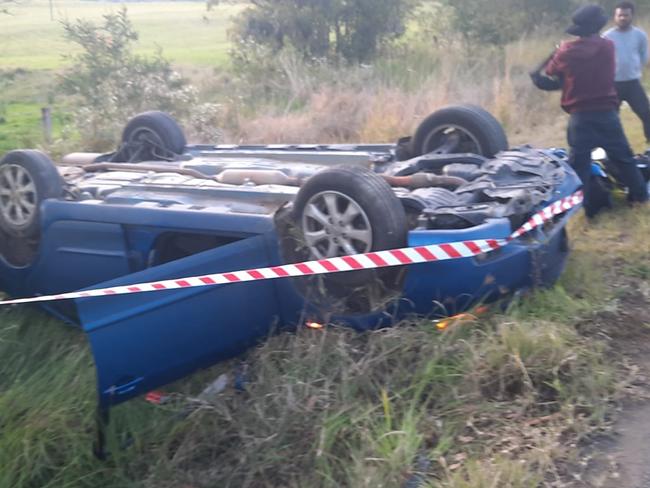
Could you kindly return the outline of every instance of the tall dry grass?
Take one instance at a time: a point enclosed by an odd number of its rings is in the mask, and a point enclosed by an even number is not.
[[[412,134],[420,121],[430,113],[445,105],[463,103],[477,104],[492,112],[503,124],[512,145],[527,144],[540,147],[566,146],[566,114],[561,110],[559,93],[542,92],[533,86],[528,75],[529,70],[548,55],[561,37],[561,33],[549,31],[513,43],[501,49],[479,46],[469,46],[457,40],[440,43],[431,42],[397,48],[373,65],[358,67],[340,67],[324,64],[308,66],[290,53],[282,54],[273,65],[275,72],[268,80],[259,75],[238,85],[238,97],[232,97],[233,86],[229,82],[226,95],[210,82],[202,81],[208,92],[222,102],[224,95],[228,100],[228,116],[224,118],[225,140],[232,142],[268,143],[291,142],[390,142],[401,136]],[[624,104],[621,114],[630,141],[638,152],[644,149],[640,123]]]
[[[456,41],[441,45],[434,44],[399,50],[372,66],[354,67],[338,67],[326,65],[308,66],[289,55],[281,56],[274,66],[278,71],[272,80],[264,80],[268,88],[264,95],[254,91],[259,79],[247,85],[251,91],[241,93],[239,101],[231,99],[233,106],[244,103],[248,108],[230,111],[239,115],[225,119],[226,138],[233,142],[267,143],[290,142],[390,142],[401,136],[412,134],[420,121],[430,113],[445,105],[461,103],[477,104],[492,112],[503,124],[513,145],[527,143],[538,146],[565,145],[566,118],[559,106],[559,95],[539,91],[531,83],[527,73],[554,45],[553,36],[541,39],[525,39],[501,49],[469,47]]]

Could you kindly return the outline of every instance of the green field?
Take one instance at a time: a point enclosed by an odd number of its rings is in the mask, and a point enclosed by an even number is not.
[[[33,147],[38,144],[42,137],[40,129],[40,109],[37,104],[23,103],[11,103],[0,107],[0,151],[4,152],[16,147]]]
[[[160,2],[130,3],[53,0],[52,19],[48,0],[29,0],[11,7],[10,15],[0,15],[0,30],[3,34],[3,40],[0,44],[0,154],[18,147],[40,147],[45,143],[40,122],[40,107],[51,106],[53,115],[54,139],[60,135],[61,119],[67,114],[60,99],[55,98],[58,72],[71,63],[69,56],[79,52],[79,48],[64,39],[61,20],[85,19],[101,23],[102,16],[126,6],[129,18],[140,36],[135,52],[145,55],[152,55],[159,49],[179,69],[185,72],[206,70],[211,66],[223,65],[228,59],[227,31],[232,16],[242,9],[242,5],[222,5],[208,11],[204,2]]]
[[[53,19],[50,18],[49,2],[41,0],[27,1],[12,8],[11,15],[0,15],[0,28],[3,38],[0,48],[0,68],[53,69],[66,65],[65,55],[72,54],[76,51],[63,38],[62,20],[86,19],[100,21],[103,14],[114,12],[123,5],[127,8],[128,14],[140,36],[140,53],[153,53],[159,45],[167,58],[180,65],[212,65],[226,62],[228,49],[227,30],[231,17],[242,9],[241,5],[218,6],[207,12],[205,2],[154,2],[121,4],[116,2],[69,1],[53,0]]]

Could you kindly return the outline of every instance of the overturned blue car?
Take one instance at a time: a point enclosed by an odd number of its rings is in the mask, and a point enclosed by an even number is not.
[[[125,127],[120,148],[110,154],[72,153],[55,164],[42,152],[16,149],[0,160],[0,289],[12,297],[38,296],[265,267],[390,249],[481,239],[505,239],[541,209],[574,193],[581,184],[561,152],[523,147],[510,149],[502,127],[489,113],[471,104],[445,107],[426,118],[411,137],[400,139],[397,144],[333,145],[188,145],[180,127],[164,112],[146,112],[131,119]],[[572,211],[557,216],[493,252],[439,262],[151,292],[47,302],[40,306],[68,322],[81,325],[89,338],[96,365],[100,406],[107,408],[243,351],[277,328],[298,326],[310,322],[337,322],[361,329],[388,325],[411,315],[445,317],[528,288],[553,283],[562,272],[568,252],[566,223]]]

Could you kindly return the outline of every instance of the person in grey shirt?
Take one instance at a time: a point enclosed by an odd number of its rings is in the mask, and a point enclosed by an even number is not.
[[[650,143],[650,103],[641,82],[642,72],[648,60],[648,41],[646,33],[642,30],[632,25],[635,9],[634,3],[627,1],[623,1],[616,4],[614,18],[615,26],[604,33],[603,37],[610,39],[615,44],[616,66],[615,81],[616,89],[620,102],[626,101],[642,122],[646,141]]]

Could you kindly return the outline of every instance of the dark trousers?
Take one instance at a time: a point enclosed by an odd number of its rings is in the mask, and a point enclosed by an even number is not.
[[[650,103],[643,87],[639,79],[624,81],[615,83],[619,99],[621,102],[625,101],[642,122],[646,141],[650,141]]]
[[[642,202],[647,201],[648,195],[646,183],[636,164],[633,153],[626,138],[617,111],[580,112],[571,114],[568,129],[568,142],[570,146],[570,157],[569,161],[583,183],[585,212],[588,217],[592,217],[600,209],[590,190],[591,174],[591,151],[597,147],[601,147],[605,150],[612,165],[616,168],[618,178],[622,184],[628,188],[628,200],[632,202]]]

